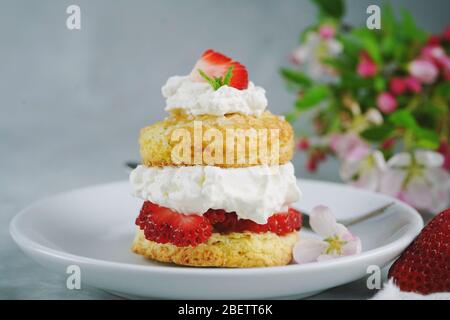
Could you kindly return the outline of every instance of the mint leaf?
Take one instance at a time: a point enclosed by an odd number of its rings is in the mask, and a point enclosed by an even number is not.
[[[210,77],[202,70],[200,69],[198,69],[199,74],[215,89],[213,90],[217,90],[217,80]]]
[[[227,71],[225,77],[218,77],[212,78],[207,75],[203,70],[199,69],[198,70],[199,74],[212,86],[214,90],[216,90],[225,85],[229,85],[230,81],[232,77],[232,73],[234,68],[234,66],[230,66]]]
[[[234,66],[230,66],[228,69],[226,74],[223,80],[223,85],[229,85],[230,81],[232,77],[232,73],[234,69]]]

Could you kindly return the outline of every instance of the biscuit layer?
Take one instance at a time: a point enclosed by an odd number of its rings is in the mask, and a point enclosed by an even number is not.
[[[247,232],[226,234],[213,233],[207,242],[201,244],[195,247],[178,247],[172,244],[162,244],[147,240],[142,230],[138,230],[132,246],[132,251],[149,259],[181,265],[203,267],[260,267],[279,266],[289,264],[292,259],[292,249],[298,238],[298,232],[293,232],[283,236],[279,236],[273,233],[265,233],[259,234]]]
[[[265,112],[259,117],[235,113],[222,116],[201,115],[197,116],[190,116],[183,113],[174,113],[164,120],[142,129],[139,140],[142,159],[143,164],[149,166],[173,166],[210,165],[222,167],[245,167],[264,164],[273,165],[284,164],[291,160],[293,155],[294,137],[293,130],[290,124],[281,117],[274,115],[269,112]],[[238,139],[229,139],[235,143],[227,143],[227,129],[241,129],[248,133],[248,129],[255,130],[258,136],[257,143],[250,143],[248,136],[243,144],[245,152],[239,152],[237,145],[239,144]],[[198,148],[194,151],[194,122],[197,128],[201,127],[202,134],[200,140],[202,157],[198,157]],[[177,135],[181,132],[186,132],[190,140],[190,153],[180,152],[180,144],[183,140]],[[222,135],[222,144],[217,147],[216,136],[217,131]],[[216,148],[222,149],[222,155],[216,157],[216,152],[210,151]],[[278,138],[272,138],[270,129],[274,129]],[[214,134],[208,138],[205,134],[206,132]],[[266,136],[266,141],[259,136]],[[260,129],[267,129],[266,131]]]

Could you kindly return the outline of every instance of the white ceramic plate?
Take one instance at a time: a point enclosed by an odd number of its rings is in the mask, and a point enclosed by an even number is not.
[[[124,296],[156,298],[215,299],[280,298],[305,296],[358,279],[366,275],[368,265],[384,266],[396,257],[413,239],[423,226],[422,219],[414,209],[389,197],[336,184],[303,180],[299,182],[304,196],[297,208],[308,210],[318,204],[326,204],[334,211],[337,217],[343,221],[394,201],[394,205],[388,208],[383,214],[353,226],[351,230],[362,239],[363,251],[360,255],[341,258],[326,262],[265,268],[235,269],[181,267],[173,265],[154,263],[132,253],[130,247],[135,231],[134,221],[143,202],[130,196],[128,182],[113,183],[85,188],[58,195],[39,202],[22,211],[11,222],[10,231],[13,238],[23,251],[43,266],[63,274],[69,265],[78,265],[81,270],[81,282]],[[307,236],[307,230],[301,230],[301,236]]]

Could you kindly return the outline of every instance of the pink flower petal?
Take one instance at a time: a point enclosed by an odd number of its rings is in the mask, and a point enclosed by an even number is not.
[[[325,24],[325,25],[320,26],[319,31],[320,36],[324,39],[330,39],[334,37],[336,30],[334,26]]]
[[[372,154],[373,159],[375,163],[376,168],[382,171],[383,171],[387,169],[386,162],[384,156],[382,152],[378,150],[375,150]]]
[[[380,192],[395,197],[401,192],[403,182],[406,176],[406,172],[403,170],[389,169],[382,173],[380,183]]]
[[[360,171],[359,179],[353,182],[353,185],[356,187],[365,189],[373,191],[377,191],[377,190],[379,186],[379,172],[375,168],[373,169],[365,170],[361,172]]]
[[[427,209],[432,207],[433,201],[431,186],[427,182],[423,176],[417,176],[412,179],[408,184],[403,192],[404,201],[408,203],[414,207],[418,209]]]
[[[327,243],[321,240],[313,238],[305,238],[299,240],[295,245],[293,249],[293,257],[296,262],[300,264],[306,263],[313,262],[317,261],[317,258],[325,251],[327,247]]]
[[[338,226],[336,219],[329,208],[325,206],[320,205],[315,207],[312,211],[310,217],[310,225],[314,232],[325,238],[335,235],[341,230]]]
[[[361,52],[359,56],[359,61],[357,66],[357,70],[356,70],[358,75],[363,78],[366,78],[374,76],[377,72],[377,66],[376,64],[366,52]]]
[[[361,253],[362,249],[362,247],[361,240],[357,237],[354,236],[352,240],[350,240],[343,246],[342,251],[342,255],[345,256],[353,255]]]
[[[381,92],[377,97],[376,102],[378,107],[383,113],[387,114],[391,113],[397,109],[398,103],[396,99],[391,93],[387,92]]]
[[[426,150],[417,150],[415,153],[415,157],[418,163],[423,165],[426,167],[440,167],[444,164],[444,159],[443,155],[437,152],[430,151]]]
[[[405,152],[406,153],[400,153],[396,154],[389,159],[387,163],[388,167],[401,167],[408,166],[412,163],[411,162],[412,159],[410,154]]]
[[[439,72],[437,68],[431,61],[423,59],[415,59],[417,60],[412,61],[409,66],[409,70],[410,74],[422,82],[422,83],[429,84],[433,83],[436,79],[439,73]]]

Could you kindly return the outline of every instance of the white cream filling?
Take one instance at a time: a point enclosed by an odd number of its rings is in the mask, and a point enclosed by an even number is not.
[[[290,204],[299,200],[301,196],[294,173],[294,166],[290,162],[284,165],[274,166],[257,166],[242,168],[223,168],[212,166],[158,167],[139,166],[131,172],[130,179],[133,195],[184,214],[196,214],[201,215],[209,209],[222,209],[228,212],[235,212],[242,219],[249,219],[261,224],[265,224],[270,216],[278,212],[285,212]]]

